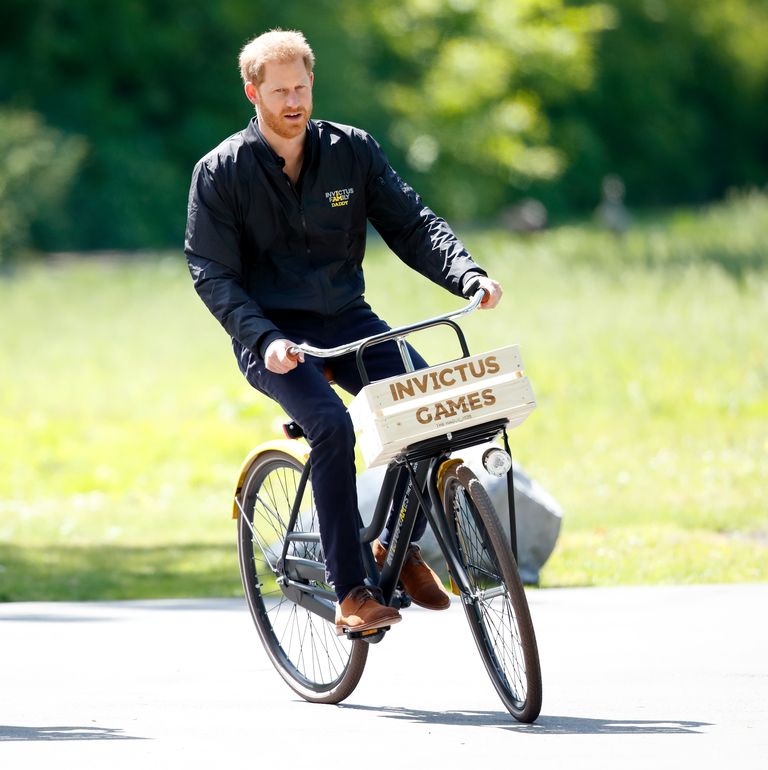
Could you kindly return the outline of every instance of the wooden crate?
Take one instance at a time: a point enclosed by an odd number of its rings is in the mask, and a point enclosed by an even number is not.
[[[510,428],[520,424],[535,407],[535,398],[528,379],[524,374],[519,348],[515,345],[371,383],[360,391],[348,408],[365,462],[370,467],[386,464],[403,449],[416,442],[452,431],[506,417]]]

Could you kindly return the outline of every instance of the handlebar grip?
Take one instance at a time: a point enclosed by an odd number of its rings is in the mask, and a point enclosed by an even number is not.
[[[485,296],[489,293],[485,289],[481,288],[479,278],[471,278],[462,292],[465,297],[469,299],[473,299],[478,291],[482,291]]]

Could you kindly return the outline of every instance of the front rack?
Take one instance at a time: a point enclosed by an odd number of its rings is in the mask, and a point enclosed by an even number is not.
[[[494,440],[501,434],[508,422],[506,418],[462,429],[418,442],[405,448],[396,460],[414,462],[432,457],[441,452],[455,452],[479,444]]]

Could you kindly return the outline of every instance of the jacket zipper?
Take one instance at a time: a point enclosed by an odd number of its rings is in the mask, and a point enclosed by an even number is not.
[[[308,231],[305,213],[301,198],[290,178],[283,172],[287,183],[293,194],[298,204],[305,244],[307,256],[311,254],[311,249],[309,244]]]
[[[287,183],[293,194],[298,204],[302,228],[304,236],[306,253],[308,257],[311,255],[311,251],[305,212],[302,200],[291,179],[283,172]],[[327,299],[325,302],[326,308],[326,312],[328,312]]]

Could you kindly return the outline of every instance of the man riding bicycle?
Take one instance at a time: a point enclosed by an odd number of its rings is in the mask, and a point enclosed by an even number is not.
[[[369,221],[403,262],[459,297],[471,282],[485,290],[484,308],[496,307],[503,289],[477,265],[453,232],[392,169],[376,141],[362,130],[322,120],[311,120],[314,55],[301,32],[274,30],[253,39],[241,51],[239,61],[246,96],[257,112],[245,129],[226,139],[196,164],[190,191],[185,252],[197,293],[230,335],[241,371],[252,386],[276,401],[302,429],[311,447],[312,481],[329,580],[339,600],[335,619],[338,633],[388,627],[401,619],[397,609],[383,605],[375,589],[367,588],[358,537],[359,526],[354,461],[355,434],[343,403],[329,384],[321,360],[290,353],[298,341],[329,349],[389,329],[365,301],[362,264]],[[432,609],[448,608],[450,600],[438,577],[422,560],[416,543],[427,525],[422,513],[415,526],[407,560],[400,576],[404,589],[416,604]],[[402,358],[394,342],[368,348],[364,363],[372,381],[404,373]],[[352,354],[330,361],[334,383],[354,395],[363,386]],[[380,567],[386,556],[394,520],[372,546]],[[411,348],[412,361],[418,369],[427,363]]]

